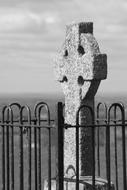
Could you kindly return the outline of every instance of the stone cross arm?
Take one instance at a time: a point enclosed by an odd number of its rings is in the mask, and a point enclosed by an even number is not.
[[[67,27],[65,41],[57,57],[54,65],[56,78],[61,84],[63,91],[65,95],[65,121],[70,123],[69,124],[75,123],[76,112],[78,108],[81,104],[81,102],[85,97],[87,94],[91,94],[91,95],[92,96],[90,97],[94,96],[97,90],[101,80],[106,79],[107,75],[107,58],[106,54],[101,54],[100,51],[98,44],[94,36],[93,35],[93,24],[91,23],[76,23],[68,26]],[[90,93],[92,92],[92,90],[93,86],[94,86],[93,94]],[[67,119],[68,117],[72,117],[72,119]],[[94,85],[93,84],[93,80],[94,81]]]
[[[67,82],[68,78],[70,78],[72,74],[77,78],[77,82],[78,82],[78,78],[81,79],[81,77],[85,80],[101,80],[106,79],[107,75],[107,58],[106,54],[101,54],[99,48],[98,44],[94,37],[92,33],[93,24],[91,23],[80,23],[78,24],[74,24],[67,26],[66,38],[62,48],[55,62],[55,71],[56,79],[60,82]]]

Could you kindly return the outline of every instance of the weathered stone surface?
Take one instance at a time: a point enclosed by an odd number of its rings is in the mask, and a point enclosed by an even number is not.
[[[92,181],[92,177],[90,176],[81,176],[79,182],[80,180],[79,185],[79,190],[93,190]],[[108,184],[107,180],[97,177],[96,176],[95,183],[95,190],[108,190]],[[76,181],[75,179],[65,178],[64,183],[64,190],[76,190]],[[56,180],[54,179],[50,182],[52,182],[52,190],[56,190]],[[48,190],[48,181],[45,180],[44,189],[44,190]],[[111,183],[111,187],[110,190],[115,190],[115,188],[113,184],[114,183]]]
[[[93,23],[75,23],[67,26],[66,35],[65,41],[55,61],[54,68],[56,78],[61,84],[63,91],[65,95],[65,123],[72,125],[72,126],[76,124],[76,114],[79,107],[83,104],[90,106],[94,109],[94,97],[96,93],[99,86],[101,80],[106,79],[107,75],[107,58],[106,54],[101,54],[98,44],[96,40],[93,35]],[[92,134],[91,129],[85,128],[87,129],[80,129],[80,135],[79,139],[80,143],[79,159],[80,175],[92,175],[92,166],[93,168],[92,158],[91,153],[92,155]],[[65,129],[64,138],[64,166],[65,172],[69,165],[73,165],[75,169],[76,163],[76,158],[75,154],[76,150],[75,142],[76,136],[76,132],[75,128]],[[80,114],[80,124],[91,124],[91,117],[89,112],[82,110]]]
[[[107,59],[105,54],[101,54],[99,48],[98,44],[92,33],[93,24],[91,23],[78,23],[67,26],[66,36],[65,41],[62,48],[57,57],[54,65],[55,69],[55,73],[56,79],[60,82],[63,89],[63,91],[65,95],[65,123],[73,125],[77,124],[76,123],[76,113],[78,109],[81,104],[82,99],[84,99],[86,95],[92,87],[92,89],[91,93],[97,91],[99,81],[106,78],[107,74],[107,63],[106,61]],[[93,87],[92,83],[94,79],[94,85]],[[97,81],[97,86],[96,84]],[[93,95],[94,96],[95,92]]]

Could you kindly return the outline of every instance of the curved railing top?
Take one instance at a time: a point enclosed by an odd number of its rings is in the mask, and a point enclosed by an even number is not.
[[[32,108],[27,105],[21,105],[20,103],[16,102],[14,102],[4,106],[1,106],[1,114],[0,112],[1,123],[6,122],[10,122],[8,123],[15,122],[19,122],[21,125],[23,122],[27,122],[27,124],[31,124],[32,121],[36,124],[40,125],[41,123],[41,121],[43,121],[47,122],[48,125],[50,125],[51,118],[50,117],[50,111],[49,107],[47,103],[40,101],[42,102],[39,102]]]

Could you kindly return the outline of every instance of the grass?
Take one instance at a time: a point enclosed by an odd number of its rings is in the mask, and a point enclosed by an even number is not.
[[[123,190],[123,162],[122,147],[123,149],[122,142],[122,134],[121,127],[118,127],[117,132],[117,163],[118,181],[118,188],[121,190]],[[115,163],[116,159],[115,154],[115,147],[114,132],[114,128],[113,126],[110,130],[110,147],[111,165],[111,180],[116,187],[116,170]],[[103,129],[103,134],[101,131],[101,137],[100,154],[100,176],[106,179],[106,152],[105,147],[106,149],[105,133],[105,129]],[[127,160],[127,132],[126,134],[126,162]],[[96,172],[98,167],[96,162]],[[126,171],[127,169],[127,164],[126,166]],[[97,156],[97,152],[96,150],[96,154]],[[97,176],[97,171],[96,174]],[[127,184],[127,181],[126,182]]]
[[[42,178],[41,176],[42,182],[42,186],[43,188],[44,180],[48,178],[48,139],[48,135],[46,130],[44,129],[42,133],[41,134],[41,172]],[[14,136],[14,171],[15,189],[19,189],[20,183],[20,162],[19,164],[20,156],[20,147],[19,143],[20,141],[20,137],[17,131],[16,130],[16,134]],[[28,138],[26,134],[24,134],[23,137],[23,146],[24,152],[23,150],[24,158],[24,188],[25,190],[28,189]],[[32,164],[32,186],[32,190],[35,189],[35,165],[34,152],[35,148],[34,143],[34,137],[32,133],[32,158],[31,156]],[[55,145],[55,139],[51,138],[53,139],[52,142],[51,156],[52,164],[52,177],[56,176],[55,175],[55,150],[56,152]],[[11,150],[9,154],[9,155],[5,154],[5,164],[7,160],[7,157],[9,156],[10,164],[10,168],[11,166]],[[0,172],[0,189],[2,189],[2,172]],[[0,156],[0,171],[2,171],[2,153]],[[2,145],[2,139],[0,134],[0,151],[1,153]],[[6,178],[8,173],[7,168],[5,168]],[[10,142],[10,147],[9,145],[10,151],[11,149],[11,141],[9,138]],[[37,146],[37,155],[38,153],[38,144]],[[54,136],[54,132],[53,131],[52,136]],[[10,172],[10,179],[11,177],[11,171]],[[6,148],[6,143],[5,146]],[[9,169],[11,170],[11,168]],[[37,166],[38,168],[38,165]],[[11,186],[11,183],[10,184]]]
[[[48,145],[47,147],[48,141],[48,135],[47,131],[43,128],[41,135],[41,151],[41,172],[42,178],[41,176],[42,182],[42,188],[44,184],[44,180],[48,178]],[[20,181],[20,177],[19,160],[20,148],[19,150],[20,144],[19,146],[20,137],[18,132],[16,130],[16,134],[14,136],[14,152],[15,168],[14,172],[15,178],[15,189],[19,189]],[[123,170],[122,151],[122,144],[120,132],[119,131],[117,136],[118,138],[117,144],[118,143],[117,147],[118,165],[118,175],[119,189],[123,190]],[[23,141],[24,151],[24,189],[26,190],[28,187],[28,139],[27,134],[23,134],[24,143]],[[106,177],[106,166],[105,149],[104,142],[101,142],[100,151],[100,163],[101,173],[101,177],[105,179]],[[113,183],[115,184],[115,170],[114,141],[114,134],[112,129],[111,136],[111,178]],[[52,155],[51,159],[52,163],[52,177],[54,177],[56,173],[56,166],[55,168],[56,159],[55,154],[56,156],[56,143],[55,132],[56,131],[52,132]],[[32,190],[36,189],[35,188],[35,171],[34,156],[34,152],[35,148],[34,145],[34,137],[32,133],[32,158],[31,156],[32,164]],[[2,172],[0,172],[0,189],[2,189]],[[0,157],[0,171],[2,171],[2,154]],[[2,139],[0,134],[0,153],[1,151]],[[5,157],[5,163],[7,158],[7,157],[7,153]],[[10,153],[10,162],[11,160],[11,151]],[[97,163],[96,165],[96,172],[97,170]],[[7,176],[7,172],[6,170],[6,174]],[[11,140],[10,143],[11,145]],[[97,171],[96,174],[97,176]],[[10,176],[11,178],[11,173]]]

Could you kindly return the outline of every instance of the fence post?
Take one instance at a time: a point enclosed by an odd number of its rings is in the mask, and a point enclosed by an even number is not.
[[[56,172],[57,174],[56,178],[57,176],[56,183],[56,189],[59,190],[63,190],[63,185],[64,181],[63,176],[64,178],[64,163],[63,158],[64,160],[63,151],[63,143],[64,133],[63,135],[64,131],[64,127],[63,124],[64,126],[63,111],[63,106],[62,102],[58,102],[57,107],[57,159],[56,157],[57,161],[56,171],[57,170]]]
[[[75,23],[67,26],[65,42],[63,45],[61,50],[56,59],[54,66],[55,74],[57,79],[61,84],[63,91],[65,95],[65,124],[73,126],[77,125],[76,124],[76,114],[80,106],[86,104],[84,105],[90,106],[94,111],[94,97],[100,84],[101,80],[106,79],[107,75],[107,58],[106,54],[101,54],[98,44],[96,40],[93,35],[93,23]],[[79,175],[92,175],[93,167],[92,169],[93,164],[92,155],[92,132],[91,128],[83,128],[85,129],[80,129],[79,134],[79,146],[80,144],[79,151]],[[73,165],[74,168],[76,168],[76,161],[75,150],[76,144],[75,140],[76,138],[76,134],[75,127],[65,129],[64,134],[64,170],[66,171],[69,165]],[[86,125],[91,123],[91,117],[88,111],[82,109],[80,115],[80,124]]]

